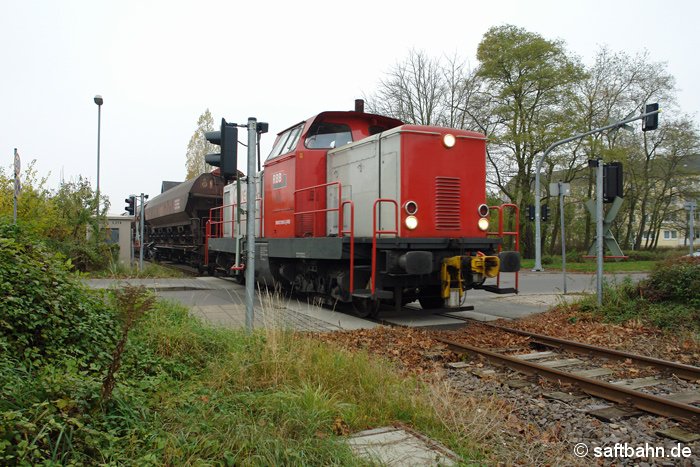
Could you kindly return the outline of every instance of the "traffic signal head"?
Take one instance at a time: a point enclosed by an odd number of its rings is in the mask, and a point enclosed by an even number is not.
[[[528,218],[530,221],[534,221],[535,219],[535,206],[533,205],[529,205],[528,208]]]
[[[603,201],[606,203],[610,203],[614,201],[616,197],[623,198],[623,178],[622,163],[618,162],[610,162],[612,163],[605,164],[603,170]]]
[[[231,177],[237,174],[237,156],[238,134],[238,129],[236,123],[228,123],[222,118],[220,130],[216,131],[206,132],[205,137],[211,144],[219,145],[221,149],[220,153],[208,154],[205,157],[206,163],[219,168],[223,177]]]
[[[135,209],[135,196],[129,196],[131,197],[125,199],[125,203],[127,203],[125,207],[125,209],[129,215],[134,215]]]
[[[548,221],[549,211],[548,204],[547,206],[546,204],[541,206],[541,220],[544,222]]]
[[[658,113],[654,113],[653,115],[649,115],[643,118],[642,125],[642,130],[646,132],[647,131],[656,130],[658,126]],[[659,103],[654,103],[652,104],[646,104],[644,113],[654,112],[659,110]]]

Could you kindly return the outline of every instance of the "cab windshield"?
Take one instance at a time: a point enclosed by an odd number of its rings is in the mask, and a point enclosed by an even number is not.
[[[299,139],[303,127],[303,123],[297,126],[288,130],[281,135],[273,147],[269,156],[268,159],[290,152],[295,148]]]
[[[308,131],[305,141],[305,147],[309,149],[330,149],[339,147],[352,142],[352,136],[350,127],[346,124],[323,122],[315,122]]]

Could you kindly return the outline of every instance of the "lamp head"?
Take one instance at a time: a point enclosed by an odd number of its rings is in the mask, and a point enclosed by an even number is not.
[[[94,98],[94,102],[99,106],[101,106],[103,103],[103,99],[101,95],[96,95]]]

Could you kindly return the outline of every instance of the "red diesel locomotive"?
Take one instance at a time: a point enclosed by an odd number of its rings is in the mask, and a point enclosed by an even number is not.
[[[499,293],[517,292],[484,283],[502,272],[517,272],[520,264],[518,251],[500,252],[502,241],[498,233],[489,233],[490,210],[486,203],[485,136],[476,132],[431,126],[406,125],[393,118],[365,113],[359,100],[354,111],[321,113],[280,132],[257,180],[255,269],[257,281],[279,284],[284,288],[325,298],[326,303],[352,303],[357,314],[363,316],[376,313],[381,302],[398,306],[417,300],[424,309],[459,306],[467,289],[480,288]],[[240,278],[245,265],[245,193],[242,197],[234,182],[224,189],[223,205],[211,210],[207,231],[205,267],[223,269]],[[498,223],[502,234],[502,208],[498,207]]]

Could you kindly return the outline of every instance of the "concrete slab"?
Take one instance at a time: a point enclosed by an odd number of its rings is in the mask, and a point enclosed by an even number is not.
[[[662,396],[670,400],[687,404],[693,404],[700,403],[700,392],[694,391],[685,392],[664,396]]]
[[[338,329],[326,323],[288,309],[264,309],[256,308],[254,315],[253,327],[258,328],[266,328],[289,329],[317,332],[324,332]],[[195,305],[191,307],[191,314],[211,324],[231,328],[244,328],[246,321],[246,304],[229,304],[222,305]]]
[[[516,319],[542,312],[559,303],[579,299],[581,294],[595,290],[595,276],[590,274],[568,274],[567,279],[569,294],[561,295],[561,286],[556,274],[541,272],[520,271],[520,293],[516,295],[499,295],[480,290],[468,291],[465,304],[475,306],[473,311],[439,311],[458,317],[484,321],[492,321],[498,319]],[[206,319],[212,308],[196,309],[200,307],[233,305],[234,309],[227,309],[230,319],[224,316],[212,315],[210,321],[233,327],[246,318],[237,306],[245,303],[245,288],[230,279],[214,277],[190,277],[167,279],[130,279],[126,280],[98,279],[87,280],[88,285],[94,288],[104,288],[117,287],[121,284],[142,285],[155,291],[159,296],[177,301],[193,309],[193,313]],[[363,329],[377,327],[376,323],[358,318],[350,314],[279,296],[262,291],[256,304],[256,313],[271,309],[286,310],[288,315],[287,323],[295,322],[305,330]],[[463,320],[452,319],[448,316],[436,316],[435,312],[421,310],[417,301],[398,311],[390,309],[382,310],[382,318],[396,324],[437,328],[452,328],[467,325]],[[513,274],[503,274],[501,287],[513,286]],[[613,276],[607,275],[605,280],[620,280],[626,275]],[[640,280],[645,274],[631,274],[633,280]]]
[[[572,372],[573,375],[584,377],[591,378],[610,375],[614,372],[607,368],[592,368],[594,369],[583,370]]]
[[[559,368],[563,368],[569,366],[577,365],[583,363],[583,361],[579,359],[573,358],[568,359],[562,359],[558,360],[550,361],[537,362],[537,364],[543,366],[554,369]]]
[[[407,466],[424,467],[457,465],[460,459],[456,454],[440,444],[417,433],[394,427],[385,427],[357,433],[348,438],[347,442],[354,453],[358,456],[390,467]]]
[[[359,318],[348,313],[337,311],[327,308],[321,307],[308,303],[303,303],[297,300],[292,299],[287,301],[285,305],[287,309],[297,312],[323,322],[339,330],[370,329],[381,325],[374,322]]]
[[[626,419],[643,415],[643,412],[635,409],[617,406],[607,406],[605,407],[587,411],[588,414],[606,422],[610,422],[619,419]]]
[[[474,311],[463,311],[453,312],[451,311],[445,314],[449,316],[458,316],[458,317],[471,319],[477,321],[486,322],[501,319],[500,317],[489,314],[482,313]],[[511,319],[509,318],[502,318],[505,319]]]
[[[417,327],[460,327],[465,325],[465,321],[435,314],[422,312],[423,313],[415,313],[405,314],[401,316],[396,316],[392,317],[388,316],[382,316],[382,319],[390,323],[402,326]]]
[[[525,361],[536,360],[545,358],[549,358],[557,355],[557,353],[550,351],[544,351],[542,352],[535,352],[527,354],[523,354],[515,355],[514,357]]]
[[[676,440],[685,443],[689,443],[700,440],[700,434],[692,432],[687,431],[679,427],[675,427],[665,430],[655,432],[657,435]]]
[[[630,379],[612,382],[611,384],[621,386],[630,389],[637,389],[641,388],[654,386],[659,384],[663,381],[658,379],[654,376],[649,377]]]

